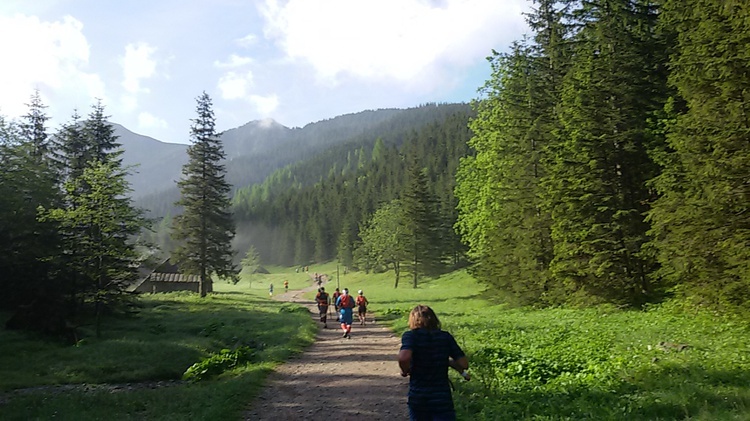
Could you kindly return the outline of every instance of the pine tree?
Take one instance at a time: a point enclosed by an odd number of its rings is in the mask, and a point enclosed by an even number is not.
[[[64,123],[60,129],[51,137],[52,149],[51,154],[54,162],[54,166],[60,175],[61,179],[61,183],[67,180],[76,178],[82,175],[83,170],[86,166],[87,159],[86,155],[86,143],[82,131],[82,124],[79,113],[74,112],[69,122]]]
[[[61,224],[62,229],[77,234],[69,239],[67,249],[72,252],[71,246],[75,246],[74,270],[81,274],[88,283],[84,285],[84,297],[95,304],[96,334],[100,337],[101,327],[101,319],[105,309],[110,308],[123,300],[125,289],[133,279],[136,270],[138,257],[132,239],[145,225],[141,211],[133,206],[129,197],[129,185],[125,178],[126,174],[117,162],[103,162],[94,160],[84,170],[81,176],[66,182],[65,189],[71,203],[69,207],[53,209],[44,212],[42,218],[57,221]]]
[[[229,198],[230,186],[225,179],[225,166],[221,163],[226,157],[220,140],[215,130],[215,119],[210,97],[204,92],[197,100],[197,117],[193,122],[190,132],[191,144],[188,148],[189,162],[182,168],[182,177],[177,183],[181,193],[181,199],[175,204],[182,207],[183,213],[174,219],[173,237],[179,244],[174,253],[175,259],[186,273],[200,275],[200,294],[203,298],[211,289],[211,275],[215,274],[221,278],[233,279],[237,276],[232,261],[233,255],[231,244],[235,230],[231,215]]]
[[[245,272],[251,274],[255,273],[257,269],[261,266],[261,261],[259,253],[253,245],[251,245],[246,253],[245,258],[243,258],[241,262],[242,268]]]
[[[576,46],[573,64],[565,79],[560,110],[560,139],[551,150],[550,176],[547,183],[549,208],[553,219],[552,236],[556,253],[551,264],[552,275],[563,282],[568,291],[619,302],[640,303],[651,293],[648,274],[653,270],[653,262],[642,252],[649,226],[643,218],[650,195],[645,182],[659,171],[648,156],[647,121],[664,101],[664,82],[663,61],[653,53],[663,47],[654,35],[657,12],[647,1],[611,0],[597,0],[583,3],[577,14],[582,29],[576,36]]]
[[[427,179],[424,171],[412,156],[409,168],[409,177],[404,194],[401,200],[404,214],[403,219],[409,235],[408,249],[410,256],[409,270],[411,271],[413,287],[417,289],[419,275],[435,275],[443,269],[441,258],[440,242],[438,237],[440,224],[437,216],[436,201],[433,195],[429,192]]]
[[[105,163],[114,162],[119,166],[122,160],[121,156],[124,151],[120,148],[121,146],[117,141],[118,137],[114,133],[114,128],[108,121],[109,116],[104,115],[104,106],[101,101],[97,101],[93,106],[88,118],[83,122],[82,133],[86,147],[86,162],[98,162]]]
[[[29,110],[22,118],[23,122],[20,126],[23,138],[32,146],[32,155],[41,160],[48,158],[49,150],[49,142],[46,123],[49,119],[44,110],[48,107],[42,103],[40,92],[37,89],[32,96],[29,104],[27,104]]]
[[[57,223],[37,220],[38,207],[51,207],[60,202],[60,194],[54,175],[49,169],[45,161],[39,158],[37,144],[23,134],[21,128],[0,116],[0,200],[0,288],[8,292],[0,297],[0,308],[13,309],[19,305],[28,305],[43,294],[49,296],[51,300],[58,301],[62,292],[54,278],[56,270],[56,256],[59,252],[60,239],[57,233]]]
[[[459,213],[456,227],[469,247],[468,254],[474,264],[471,269],[475,276],[500,288],[521,303],[555,302],[560,294],[551,294],[557,288],[549,273],[549,265],[552,258],[551,220],[544,183],[549,171],[548,147],[557,141],[558,126],[557,115],[560,100],[562,80],[570,64],[570,49],[569,0],[537,0],[527,20],[534,33],[533,38],[514,43],[507,54],[494,53],[490,60],[492,75],[481,90],[483,97],[472,104],[478,115],[469,123],[474,135],[469,143],[476,155],[463,158],[457,174],[456,193]]]
[[[658,259],[662,266],[659,274],[679,290],[710,304],[745,308],[750,300],[750,172],[750,79],[750,4],[742,1],[725,1],[667,0],[664,7],[664,26],[677,31],[676,48],[670,63],[670,84],[678,90],[679,96],[670,104],[676,119],[668,124],[668,148],[658,157],[664,172],[653,181],[660,195],[650,213]]]

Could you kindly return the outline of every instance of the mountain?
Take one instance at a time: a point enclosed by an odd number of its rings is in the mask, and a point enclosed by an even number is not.
[[[124,150],[122,157],[124,166],[130,167],[130,173],[127,178],[133,190],[133,197],[135,198],[165,190],[174,186],[176,180],[179,176],[182,166],[187,162],[186,145],[161,142],[153,138],[134,133],[121,125],[115,123],[111,123],[121,145]]]
[[[313,158],[333,147],[345,144],[359,145],[365,142],[373,142],[377,138],[385,138],[396,145],[409,132],[436,121],[441,120],[461,109],[469,108],[467,104],[436,104],[432,103],[406,109],[391,109],[369,110],[340,116],[310,124],[300,128],[288,128],[270,119],[253,121],[239,127],[220,133],[227,156],[226,166],[228,182],[236,189],[261,182],[276,170],[292,164]],[[181,169],[187,159],[186,152],[187,145],[163,143],[151,138],[133,133],[121,126],[115,125],[116,131],[125,150],[123,161],[127,165],[140,164],[129,178],[134,191],[132,196],[138,206],[148,210],[151,216],[161,216],[174,212],[173,203],[180,197],[175,182],[180,177]]]

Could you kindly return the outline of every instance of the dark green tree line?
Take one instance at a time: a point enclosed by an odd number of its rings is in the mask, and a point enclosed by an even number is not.
[[[660,194],[649,213],[656,256],[661,266],[658,276],[677,289],[706,303],[741,308],[750,301],[750,166],[750,53],[747,46],[750,41],[750,6],[747,2],[731,1],[679,1],[669,0],[664,3],[663,26],[676,33],[674,50],[670,62],[669,83],[678,91],[666,112],[667,146],[656,155],[663,171],[652,183]]]

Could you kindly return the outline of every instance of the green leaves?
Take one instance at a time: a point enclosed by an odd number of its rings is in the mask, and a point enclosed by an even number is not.
[[[253,361],[256,352],[252,347],[242,346],[234,350],[223,349],[218,353],[190,366],[183,375],[181,379],[195,382],[209,379],[217,376],[227,371],[241,366]]]

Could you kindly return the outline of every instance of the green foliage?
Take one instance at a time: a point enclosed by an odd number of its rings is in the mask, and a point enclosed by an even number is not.
[[[657,157],[663,171],[653,184],[659,194],[649,215],[652,224],[653,248],[662,267],[658,274],[679,292],[709,305],[733,309],[744,309],[750,299],[750,256],[747,245],[750,240],[750,220],[747,215],[750,202],[750,166],[749,121],[747,117],[749,81],[750,55],[745,47],[750,40],[750,7],[744,2],[665,1],[662,26],[676,32],[675,51],[670,60],[670,83],[678,90],[678,96],[666,111],[673,121],[668,127],[667,145]]]
[[[442,255],[445,249],[441,245],[439,234],[440,223],[435,196],[429,191],[427,173],[418,163],[415,156],[411,156],[408,171],[408,175],[406,187],[401,199],[402,215],[401,223],[406,233],[406,241],[404,245],[408,258],[408,269],[412,274],[412,286],[417,289],[419,276],[425,276],[436,275],[442,271]]]
[[[487,289],[463,270],[421,283],[418,289],[392,290],[391,273],[373,274],[349,273],[344,284],[351,289],[364,288],[373,303],[374,318],[400,332],[407,328],[408,310],[418,303],[429,305],[435,310],[445,329],[452,333],[469,357],[472,380],[466,383],[451,371],[458,419],[510,420],[565,419],[629,420],[636,419],[745,419],[750,412],[750,391],[747,387],[750,359],[749,325],[746,319],[724,315],[679,301],[649,306],[639,311],[620,309],[610,304],[585,309],[553,308],[543,309],[523,308],[511,309],[490,299]]]
[[[401,271],[401,265],[409,258],[408,247],[409,241],[408,232],[401,201],[396,199],[385,204],[378,209],[360,232],[361,243],[358,247],[356,254],[358,258],[358,266],[364,268],[388,268],[394,270],[395,280],[395,287],[398,287]]]
[[[23,138],[19,126],[0,117],[0,210],[0,257],[0,287],[9,292],[0,297],[0,308],[12,309],[21,304],[30,304],[38,295],[39,291],[44,291],[52,297],[58,297],[62,294],[53,278],[58,269],[55,257],[59,255],[61,240],[56,223],[49,221],[38,221],[37,216],[38,206],[49,207],[59,205],[61,198],[55,172],[51,169],[49,163],[36,154],[36,146]]]
[[[225,372],[239,367],[245,364],[252,362],[256,354],[254,348],[243,346],[234,350],[222,349],[218,353],[190,366],[185,372],[182,377],[183,380],[192,381],[200,381],[209,379],[217,376]]]
[[[261,265],[260,256],[259,254],[253,245],[251,245],[246,254],[245,258],[241,262],[243,272],[244,271],[251,274],[255,272]]]

